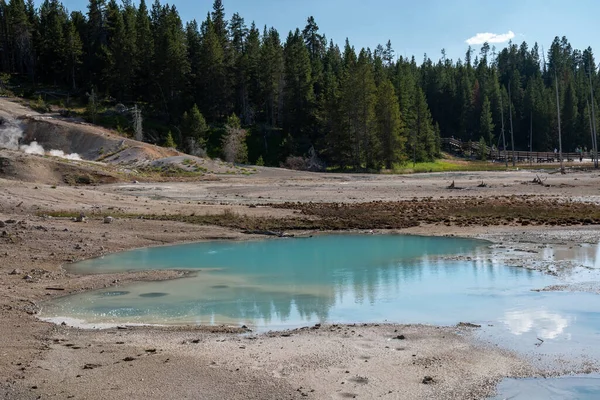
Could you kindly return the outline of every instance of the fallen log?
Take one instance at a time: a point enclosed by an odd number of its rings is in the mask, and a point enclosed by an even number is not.
[[[295,236],[291,234],[287,234],[283,232],[272,231],[268,230],[245,230],[241,233],[247,234],[264,235],[268,236],[285,237],[293,237]]]

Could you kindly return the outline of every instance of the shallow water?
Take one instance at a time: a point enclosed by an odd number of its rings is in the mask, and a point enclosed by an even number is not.
[[[539,338],[559,343],[566,340],[573,344],[573,337],[596,338],[600,321],[595,295],[530,291],[556,283],[556,278],[522,268],[508,267],[494,261],[446,261],[440,255],[467,254],[479,260],[489,260],[488,242],[468,239],[390,235],[331,235],[308,238],[268,240],[244,242],[209,242],[176,246],[141,249],[77,263],[70,268],[78,273],[97,273],[149,269],[190,268],[198,271],[194,277],[164,282],[140,283],[60,298],[45,305],[42,317],[70,317],[90,323],[225,324],[247,325],[263,330],[302,326],[315,323],[334,322],[379,322],[422,323],[448,325],[466,321],[489,325],[502,332],[507,332],[519,342],[524,338],[533,343]]]
[[[565,292],[538,292],[533,290],[560,283],[593,279],[597,281],[600,264],[600,245],[562,249],[558,247],[544,249],[541,256],[548,263],[566,257],[582,267],[571,275],[558,278],[525,268],[507,267],[485,241],[451,238],[392,235],[328,235],[309,238],[283,239],[243,242],[210,242],[136,250],[81,262],[67,267],[77,273],[101,273],[155,269],[191,269],[197,271],[192,277],[170,281],[138,283],[60,298],[44,304],[41,317],[57,322],[66,321],[89,327],[105,327],[109,324],[216,324],[247,325],[259,331],[305,326],[317,323],[346,323],[383,322],[446,325],[468,322],[483,325],[476,333],[483,340],[531,355],[539,361],[567,357],[596,362],[600,357],[600,299],[597,294]],[[600,398],[598,376],[539,380],[505,380],[499,387],[500,399]]]
[[[49,303],[44,309],[44,316],[67,316],[93,323],[107,322],[162,323],[222,323],[251,325],[264,329],[301,326],[310,323],[334,321],[345,322],[391,321],[404,316],[418,322],[427,322],[426,310],[416,305],[431,306],[430,301],[424,301],[423,296],[433,299],[451,296],[460,289],[467,295],[458,301],[468,302],[468,292],[478,290],[471,285],[488,266],[480,265],[470,267],[471,280],[464,280],[461,265],[438,260],[439,255],[472,253],[481,255],[488,253],[487,242],[463,239],[390,235],[382,236],[331,235],[308,238],[243,242],[209,242],[177,246],[140,249],[74,264],[70,269],[80,273],[95,273],[150,269],[193,269],[198,271],[194,277],[166,282],[139,283],[116,289],[110,289],[70,296]],[[493,268],[492,275],[500,274],[511,280],[520,275],[531,276],[531,272],[518,269]],[[443,301],[440,307],[448,306]]]
[[[44,304],[41,317],[56,321],[68,319],[90,327],[108,324],[215,324],[248,325],[260,331],[304,326],[317,323],[384,322],[450,325],[467,321],[485,326],[477,333],[481,338],[498,344],[499,338],[506,347],[524,352],[538,349],[546,354],[570,354],[588,357],[600,357],[600,350],[594,344],[600,340],[600,304],[598,295],[585,293],[531,291],[561,282],[557,278],[523,268],[505,266],[501,261],[494,261],[487,242],[470,239],[392,235],[329,235],[309,238],[267,240],[244,242],[210,242],[135,250],[73,264],[69,269],[81,273],[96,273],[151,269],[192,269],[198,272],[192,277],[170,281],[138,283],[60,298]],[[597,265],[590,249],[582,251],[581,263]],[[466,255],[474,261],[448,261],[456,254]]]
[[[505,379],[498,387],[498,396],[494,400],[564,400],[570,399],[587,400],[596,400],[600,398],[600,375],[586,375],[584,376],[569,376],[544,379],[545,378],[525,379]]]

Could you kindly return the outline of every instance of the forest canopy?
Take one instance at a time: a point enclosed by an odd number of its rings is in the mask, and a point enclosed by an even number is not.
[[[463,59],[449,60],[443,51],[437,62],[425,55],[421,63],[412,58],[396,57],[391,43],[356,50],[347,39],[343,46],[328,40],[311,16],[305,26],[281,35],[276,29],[248,24],[237,12],[227,19],[222,1],[216,0],[204,20],[183,22],[175,5],[162,4],[157,0],[149,6],[142,0],[136,6],[129,0],[90,0],[86,11],[69,11],[57,0],[45,0],[37,9],[32,0],[0,0],[0,85],[7,86],[9,80],[25,86],[60,89],[69,96],[87,101],[94,92],[106,103],[140,107],[145,118],[144,131],[157,142],[169,139],[182,150],[222,156],[224,143],[231,143],[231,131],[248,154],[247,161],[278,165],[293,157],[320,159],[318,165],[359,169],[392,168],[409,160],[431,161],[440,155],[440,137],[453,137],[468,141],[479,141],[498,146],[503,114],[506,128],[512,111],[515,149],[529,150],[531,126],[533,151],[547,151],[559,146],[555,90],[558,82],[562,125],[563,149],[591,148],[591,118],[590,84],[599,85],[592,49],[574,50],[566,38],[555,37],[546,53],[537,45],[510,43],[499,52],[485,43],[477,53],[469,47]]]

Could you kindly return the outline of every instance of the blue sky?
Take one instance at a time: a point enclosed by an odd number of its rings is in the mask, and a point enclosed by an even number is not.
[[[299,0],[223,0],[228,19],[235,12],[239,12],[249,25],[253,20],[261,29],[265,24],[276,27],[284,39],[290,29],[303,28],[309,15],[314,15],[322,33],[342,46],[346,36],[356,48],[365,47],[374,48],[378,43],[385,44],[389,38],[397,55],[414,55],[420,63],[425,52],[434,60],[440,58],[440,49],[445,48],[448,57],[455,59],[464,57],[467,47],[466,41],[480,33],[491,33],[501,35],[514,34],[513,41],[520,43],[525,39],[531,47],[536,40],[546,51],[555,36],[567,36],[574,48],[582,49],[591,46],[600,54],[600,25],[596,22],[600,12],[600,0],[506,0],[502,1],[482,0]],[[184,21],[195,19],[202,21],[212,6],[212,0],[175,0],[170,3],[175,4]],[[87,0],[62,0],[69,10],[87,10]],[[496,46],[499,50],[506,44],[497,42]],[[472,45],[478,50],[480,46]],[[149,4],[154,0],[146,0]]]

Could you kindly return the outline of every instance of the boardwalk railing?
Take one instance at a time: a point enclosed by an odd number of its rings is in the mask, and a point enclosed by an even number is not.
[[[451,138],[441,138],[441,144],[445,149],[456,153],[461,153],[475,156],[479,156],[482,152],[479,142],[463,142],[457,139]],[[534,162],[538,163],[551,162],[559,162],[559,153],[549,152],[514,151],[515,162]],[[510,150],[505,150],[493,149],[485,145],[484,151],[488,160],[499,161],[503,162],[506,161],[512,162],[514,153]],[[572,161],[584,159],[591,159],[591,152],[585,152],[579,153],[577,152],[563,152],[563,161]]]

